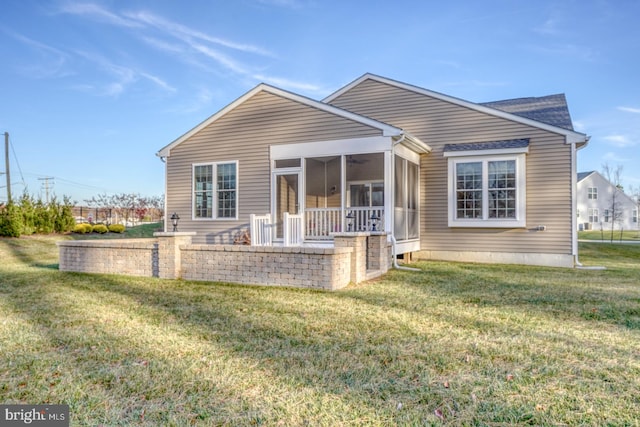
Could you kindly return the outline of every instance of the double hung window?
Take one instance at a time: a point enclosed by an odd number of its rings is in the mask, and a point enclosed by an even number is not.
[[[454,227],[526,227],[526,211],[525,154],[501,156],[462,156],[449,158],[449,226]]]
[[[193,219],[237,219],[237,175],[238,165],[235,160],[234,162],[226,162],[203,164],[197,164],[193,166]]]

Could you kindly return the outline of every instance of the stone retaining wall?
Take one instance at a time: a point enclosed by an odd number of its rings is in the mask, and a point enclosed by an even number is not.
[[[159,277],[158,244],[155,239],[128,239],[126,240],[101,240],[67,241],[58,242],[59,250],[59,269],[63,271],[93,273],[118,274],[137,276]]]
[[[60,271],[115,274],[150,277],[265,285],[301,287],[330,290],[340,289],[351,283],[357,283],[384,274],[390,266],[390,261],[386,233],[342,233],[333,235],[335,246],[330,248],[294,247],[257,247],[237,245],[191,245],[191,238],[195,233],[176,233],[156,233],[154,239],[64,241],[58,243],[60,255]]]
[[[351,248],[341,248],[271,247],[257,247],[233,245],[189,245],[182,248],[182,278],[189,280],[215,281],[248,284],[291,286],[331,290],[340,289],[350,283],[350,267]]]

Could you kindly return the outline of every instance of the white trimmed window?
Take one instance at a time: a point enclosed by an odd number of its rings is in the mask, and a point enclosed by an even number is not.
[[[637,209],[633,209],[632,214],[632,222],[634,223],[638,223],[638,209],[636,208]]]
[[[610,211],[609,209],[605,209],[604,212],[604,221],[605,223],[609,223],[610,221]]]
[[[193,219],[237,219],[237,181],[238,161],[226,162],[200,164],[193,164]]]
[[[449,157],[449,227],[493,227],[514,228],[526,226],[526,188],[525,153],[516,155],[474,156]]]
[[[589,187],[588,190],[588,199],[591,200],[597,200],[598,198],[598,191],[597,187]]]
[[[589,218],[588,222],[591,223],[598,223],[599,221],[599,209],[595,208],[590,208],[588,212],[589,212]]]

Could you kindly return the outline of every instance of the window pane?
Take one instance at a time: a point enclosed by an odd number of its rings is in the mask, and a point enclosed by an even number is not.
[[[471,162],[469,163],[460,163],[456,164],[456,217],[460,219],[464,218],[467,219],[482,218],[482,162]]]
[[[488,162],[488,185],[489,189],[488,196],[488,206],[489,210],[488,214],[489,218],[495,219],[516,218],[516,210],[515,206],[516,194],[515,161],[510,160],[508,161],[498,161]]]
[[[371,198],[371,206],[384,207],[384,183],[371,183],[371,190],[372,193]]]
[[[213,165],[200,165],[194,167],[194,216],[197,218],[211,218],[213,213],[212,208],[213,183],[212,179],[213,173]]]
[[[217,217],[224,218],[232,218],[236,216],[236,163],[228,163],[226,164],[217,164]]]
[[[283,168],[296,167],[300,167],[301,165],[301,159],[297,158],[295,159],[290,159],[276,160],[275,163],[275,168]]]

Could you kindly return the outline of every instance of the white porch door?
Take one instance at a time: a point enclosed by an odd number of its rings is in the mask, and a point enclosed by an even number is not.
[[[272,211],[274,215],[276,230],[275,238],[278,240],[283,240],[284,229],[283,225],[284,213],[287,212],[292,215],[296,215],[300,213],[302,208],[302,193],[300,188],[301,182],[301,171],[273,171],[272,194]]]

